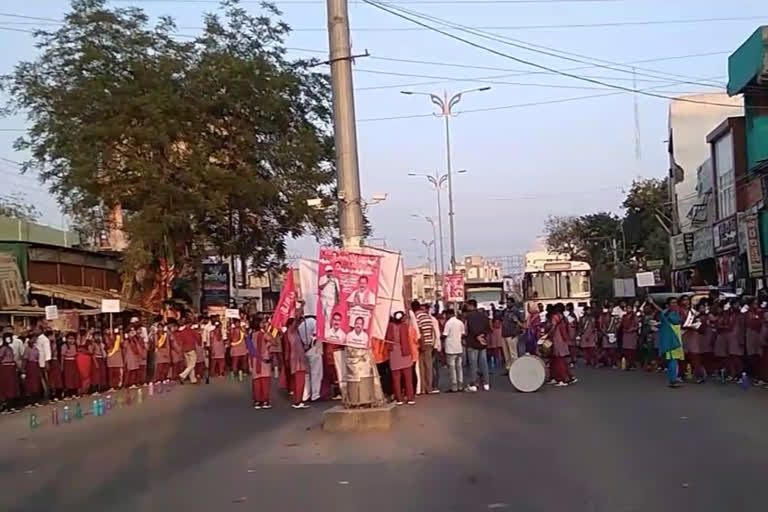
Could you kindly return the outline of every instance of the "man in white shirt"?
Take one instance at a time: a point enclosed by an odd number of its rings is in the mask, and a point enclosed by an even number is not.
[[[325,341],[329,343],[340,345],[344,345],[346,340],[346,334],[341,327],[342,321],[342,314],[336,311],[332,316],[331,325],[326,329],[325,336]]]
[[[39,352],[39,365],[44,375],[47,375],[45,371],[49,362],[52,358],[51,347],[51,342],[49,336],[52,336],[52,331],[48,329],[44,332],[39,329],[36,331],[38,335],[36,339],[36,346]]]
[[[340,285],[338,278],[333,276],[333,268],[330,264],[325,267],[325,275],[319,278],[319,284],[320,300],[321,302],[324,322],[327,322],[331,316],[333,308],[339,303]]]
[[[447,309],[445,313],[447,320],[443,330],[446,357],[449,370],[450,380],[450,388],[449,392],[457,392],[463,389],[463,370],[462,363],[463,347],[462,340],[465,333],[465,328],[464,323],[457,318],[453,309]]]

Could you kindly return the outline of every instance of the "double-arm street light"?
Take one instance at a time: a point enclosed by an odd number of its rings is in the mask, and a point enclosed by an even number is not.
[[[402,94],[411,95],[421,95],[428,96],[435,105],[439,108],[439,112],[434,114],[438,117],[443,117],[445,121],[446,154],[449,212],[449,225],[451,249],[451,273],[455,272],[456,259],[455,248],[455,238],[454,213],[452,187],[452,174],[450,140],[450,128],[449,119],[454,114],[453,109],[460,101],[463,95],[472,92],[482,92],[492,89],[487,85],[486,87],[471,89],[459,92],[449,97],[445,90],[442,97],[432,93],[428,93],[409,91],[401,91]]]
[[[445,184],[448,178],[448,173],[440,175],[438,171],[435,171],[434,175],[423,173],[409,172],[407,176],[419,176],[427,178],[427,179],[435,189],[437,198],[437,212],[439,239],[440,263],[440,272],[443,276],[445,273],[444,254],[444,248],[443,244],[444,238],[442,220],[441,195],[442,186]],[[464,169],[456,171],[460,174],[468,172]]]

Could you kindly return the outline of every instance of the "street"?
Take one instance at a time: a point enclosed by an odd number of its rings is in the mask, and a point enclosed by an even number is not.
[[[546,388],[536,394],[518,394],[498,376],[490,393],[420,397],[416,407],[404,407],[392,432],[349,435],[323,433],[319,426],[324,403],[306,411],[293,411],[281,397],[272,411],[250,410],[247,384],[223,382],[195,388],[187,386],[153,398],[143,404],[111,411],[107,416],[29,431],[26,414],[0,419],[0,475],[4,490],[0,497],[0,509],[11,511],[72,510],[193,511],[263,509],[288,510],[388,511],[395,510],[476,511],[492,509],[523,511],[681,511],[764,510],[764,472],[768,449],[768,391],[710,384],[669,390],[661,375],[580,369],[581,383],[565,389]]]

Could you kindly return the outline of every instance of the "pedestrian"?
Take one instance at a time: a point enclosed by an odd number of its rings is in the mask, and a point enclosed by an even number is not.
[[[483,380],[483,390],[490,391],[489,372],[487,358],[488,339],[491,327],[487,315],[477,309],[477,301],[471,298],[466,305],[467,312],[465,320],[465,325],[467,336],[467,352],[469,363],[468,391],[475,392],[478,390],[478,371],[480,372]]]
[[[436,332],[429,310],[429,304],[420,305],[419,301],[413,301],[411,306],[412,310],[416,312],[416,320],[418,328],[419,344],[419,377],[421,381],[421,389],[422,393],[427,394],[433,393],[432,379],[433,375],[433,352],[439,332]]]
[[[123,354],[123,336],[120,328],[115,328],[107,337],[107,378],[110,391],[113,391],[122,387],[125,376],[125,366]]]
[[[54,340],[48,344],[50,350],[51,358],[47,363],[47,373],[48,393],[52,401],[56,402],[63,397],[64,384],[63,377],[63,365],[61,355],[61,345]],[[20,364],[20,367],[23,371],[23,365]]]
[[[684,321],[681,334],[683,349],[686,356],[686,376],[689,372],[689,368],[694,381],[701,383],[705,382],[706,376],[706,370],[703,365],[701,341],[703,334],[703,324],[702,319],[704,311],[705,305],[700,302],[695,308],[689,309]],[[683,318],[682,311],[681,318]]]
[[[511,366],[518,357],[518,348],[519,338],[523,329],[523,321],[520,317],[520,313],[515,304],[511,303],[504,311],[502,315],[502,325],[501,329],[502,343],[502,349],[505,366],[504,376],[508,375],[509,370]]]
[[[146,383],[148,376],[147,369],[149,362],[148,358],[149,352],[149,334],[147,328],[143,326],[138,317],[132,317],[129,324],[135,329],[136,333],[135,345],[138,350],[137,359],[139,367],[137,374],[137,381],[135,384],[140,386]]]
[[[701,309],[700,321],[702,325],[700,331],[700,345],[702,364],[705,373],[708,377],[714,375],[717,370],[714,361],[714,346],[717,333],[716,330],[716,318],[714,314],[712,306],[708,298],[699,302],[703,305]]]
[[[747,360],[747,371],[751,378],[755,380],[757,384],[761,384],[759,368],[763,349],[762,329],[763,327],[763,317],[762,313],[759,309],[757,299],[751,299],[748,305],[748,310],[745,314],[745,345]]]
[[[289,366],[293,386],[292,393],[292,407],[296,409],[305,409],[309,407],[304,401],[304,392],[306,376],[309,368],[301,338],[298,329],[301,318],[298,314],[299,309],[297,307],[297,313],[298,319],[294,318],[287,319],[285,336],[288,348]]]
[[[666,307],[663,311],[653,301],[649,302],[660,312],[659,345],[659,351],[666,364],[667,372],[668,386],[675,389],[681,385],[678,376],[678,362],[684,360],[685,356],[682,344],[681,331],[682,320],[677,300],[674,296],[667,299]]]
[[[195,368],[197,357],[196,349],[198,340],[198,336],[188,319],[184,319],[181,326],[177,332],[176,337],[179,339],[185,363],[185,368],[179,376],[179,380],[183,384],[184,380],[189,379],[190,383],[196,384],[197,380],[195,374]]]
[[[444,349],[442,337],[442,331],[441,322],[435,314],[430,314],[435,334],[435,344],[433,348],[432,381],[433,393],[440,393],[440,369],[446,365]]]
[[[499,315],[491,319],[491,331],[489,339],[488,353],[489,363],[489,369],[491,370],[495,369],[497,365],[501,367],[502,361],[502,347],[503,343],[502,338],[502,321]]]
[[[171,363],[170,379],[178,379],[182,372],[186,366],[184,359],[182,345],[182,340],[183,336],[180,336],[180,326],[175,318],[171,318],[168,325],[172,326],[168,342],[170,343],[170,359]]]
[[[133,325],[129,325],[125,337],[125,346],[123,350],[125,362],[126,378],[124,385],[131,389],[137,388],[140,384],[140,345],[141,341],[140,336]]]
[[[561,303],[557,303],[553,309],[551,316],[549,333],[552,341],[552,354],[550,367],[551,381],[556,387],[566,387],[570,384],[575,384],[578,380],[571,375],[567,361],[570,355],[570,349],[568,344],[569,334],[569,324],[565,317],[565,308]]]
[[[443,329],[445,350],[450,380],[450,387],[449,392],[454,392],[464,391],[464,380],[462,360],[463,352],[463,339],[465,332],[465,327],[463,322],[457,318],[453,309],[447,309],[445,313],[447,320]]]
[[[209,336],[211,355],[211,375],[217,377],[224,376],[226,351],[220,322],[218,317],[213,317],[213,323],[214,329],[210,331]]]
[[[204,380],[207,366],[206,362],[207,360],[205,353],[205,348],[203,340],[203,336],[205,332],[202,327],[197,324],[192,325],[196,338],[196,344],[195,349],[196,357],[195,372],[197,379]]]
[[[626,370],[631,370],[636,367],[638,338],[639,322],[638,314],[642,314],[633,308],[628,308],[621,319],[622,343],[622,353],[625,360],[625,366]]]
[[[247,371],[247,362],[246,357],[248,353],[247,348],[244,342],[245,340],[246,330],[240,319],[232,319],[232,325],[229,331],[229,335],[228,339],[231,363],[231,371],[235,374],[242,372]]]
[[[75,398],[79,398],[78,394],[80,387],[80,377],[77,365],[77,347],[75,333],[71,332],[66,334],[64,343],[61,347],[65,399]]]
[[[171,328],[171,324],[175,328],[176,324],[175,320],[171,319],[168,326],[160,325],[154,332],[153,338],[155,365],[153,375],[154,383],[167,382],[169,379],[169,373],[171,365],[171,343],[170,338],[172,337]]]
[[[415,393],[412,368],[414,364],[412,348],[418,337],[416,330],[411,327],[405,313],[398,310],[390,320],[385,337],[391,348],[389,356],[389,364],[392,376],[392,384],[396,405],[406,404],[415,405]]]
[[[92,342],[93,360],[91,376],[91,383],[96,394],[99,394],[106,389],[107,384],[106,353],[101,332],[96,331],[92,335]]]
[[[322,386],[323,370],[322,343],[317,340],[317,323],[314,315],[305,315],[298,325],[298,333],[302,343],[305,358],[308,365],[303,399],[314,402],[320,399]],[[367,335],[362,329],[364,321],[359,316],[355,321],[355,329],[347,334],[347,342],[352,341],[352,345],[359,344],[369,347]]]
[[[39,363],[41,381],[43,382],[43,393],[45,393],[45,381],[52,357],[52,344],[55,343],[54,333],[52,329],[48,328],[42,329],[38,327],[35,330],[32,335],[35,336],[35,347],[37,350],[40,358]]]
[[[42,378],[42,374],[40,364],[41,355],[36,345],[38,337],[30,336],[27,341],[27,346],[24,353],[24,373],[23,375],[25,396],[28,401],[28,405],[32,405],[39,406],[43,391]]]
[[[12,348],[13,332],[4,332],[0,344],[0,405],[2,405],[2,412],[7,413],[16,412],[20,393],[18,369],[13,347]]]
[[[618,333],[620,329],[622,311],[617,307],[611,309],[609,302],[603,310],[599,320],[602,334],[602,352],[601,357],[603,365],[612,368],[616,368],[617,364],[618,342]]]
[[[266,331],[266,321],[262,319],[260,322],[259,329],[253,330],[250,334],[248,346],[249,354],[249,364],[252,382],[252,389],[253,405],[254,409],[268,409],[272,408],[270,396],[271,392],[271,380],[272,376],[271,363],[269,348],[270,337]]]
[[[91,390],[92,382],[93,360],[93,349],[90,338],[85,329],[82,329],[79,334],[76,352],[76,362],[79,378],[80,385],[79,390],[79,395],[87,395]]]
[[[731,301],[729,313],[731,329],[728,338],[728,377],[729,381],[734,381],[740,379],[743,371],[744,345],[745,326],[744,325],[745,314],[741,310],[741,305],[739,299],[734,299]]]
[[[575,312],[575,307],[573,303],[569,302],[565,307],[564,317],[567,323],[567,333],[568,337],[567,342],[570,354],[567,358],[567,363],[570,368],[574,368],[578,356],[576,339],[578,334],[578,318]]]
[[[583,314],[579,322],[578,339],[578,343],[585,361],[586,366],[595,368],[597,365],[597,356],[596,351],[598,334],[597,333],[596,322],[594,317],[592,308],[589,306],[585,306]]]

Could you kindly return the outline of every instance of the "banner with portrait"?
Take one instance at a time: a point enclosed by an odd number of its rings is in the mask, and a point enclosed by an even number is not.
[[[318,269],[317,292],[318,299],[316,312],[318,338],[323,342],[359,348],[369,348],[379,284],[380,256],[376,255],[356,253],[338,249],[324,248],[320,250]]]

